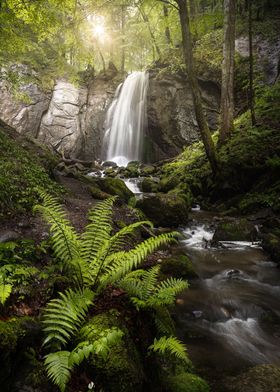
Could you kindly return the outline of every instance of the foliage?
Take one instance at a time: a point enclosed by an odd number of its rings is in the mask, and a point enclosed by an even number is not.
[[[54,187],[54,183],[50,178],[48,171],[53,167],[55,161],[50,154],[36,146],[30,141],[16,137],[9,137],[0,127],[0,153],[1,157],[0,166],[0,215],[20,213],[30,210],[37,200],[36,194],[33,189],[38,185],[53,193],[55,188],[55,193],[58,194],[62,191],[59,186]]]
[[[169,390],[172,392],[209,392],[209,387],[205,381],[198,376],[194,374],[185,372],[182,372],[170,377],[169,376],[168,382]]]
[[[189,360],[187,356],[185,347],[177,338],[173,336],[169,336],[169,337],[164,336],[159,339],[155,338],[154,342],[149,348],[149,349],[159,353],[162,354],[166,354],[170,353],[179,359],[188,362]]]
[[[122,250],[129,236],[142,225],[151,225],[151,222],[141,221],[124,227],[112,236],[112,209],[115,198],[111,197],[99,203],[89,211],[89,222],[83,235],[78,235],[67,219],[65,213],[57,200],[41,190],[38,190],[44,204],[34,208],[40,211],[50,225],[51,237],[55,254],[58,259],[63,261],[66,270],[73,278],[73,289],[69,289],[64,293],[59,293],[59,298],[51,300],[45,310],[43,321],[46,338],[44,343],[56,350],[46,356],[45,363],[49,377],[63,392],[70,377],[72,368],[91,355],[107,355],[109,347],[120,339],[122,335],[121,331],[117,329],[104,330],[101,334],[91,325],[86,324],[87,315],[95,295],[99,293],[107,286],[113,284],[126,289],[137,307],[158,308],[173,303],[176,295],[188,286],[183,280],[170,279],[157,283],[159,268],[154,267],[147,271],[135,269],[144,261],[147,256],[162,245],[173,242],[177,233],[169,233],[149,238],[136,245],[130,250],[126,251]],[[75,337],[78,338],[78,345],[71,351],[62,351],[62,347],[69,346]],[[176,346],[178,357],[182,355],[174,340],[173,349],[171,349],[172,340],[165,345],[171,352],[176,353]]]
[[[5,283],[5,281],[2,275],[0,275],[0,304],[4,305],[6,301],[9,297],[12,291],[12,285],[8,283]]]

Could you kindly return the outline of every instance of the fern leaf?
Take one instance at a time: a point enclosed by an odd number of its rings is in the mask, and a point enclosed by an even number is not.
[[[154,338],[154,342],[150,347],[149,345],[149,350],[160,353],[161,354],[171,354],[180,359],[187,362],[189,361],[189,359],[187,355],[185,345],[175,337],[174,336],[170,336],[168,337],[164,336],[158,339]]]
[[[109,240],[112,228],[112,207],[116,197],[111,197],[96,204],[93,209],[89,210],[89,217],[90,223],[86,226],[86,230],[82,236],[82,247],[81,251],[82,257],[85,261],[89,263],[93,262],[96,258],[97,254],[103,246],[104,242]]]
[[[154,308],[154,319],[157,330],[162,334],[174,335],[175,331],[175,327],[172,319],[170,313],[166,307],[163,306]]]
[[[79,258],[80,250],[80,243],[77,234],[67,218],[64,211],[56,199],[47,194],[43,191],[39,191],[40,196],[43,201],[43,205],[36,205],[33,210],[40,212],[46,221],[51,225],[50,230],[52,237],[53,249],[56,257],[60,259],[67,264],[75,259]]]
[[[101,282],[102,286],[114,283],[119,280],[123,277],[129,272],[140,265],[146,258],[150,254],[162,246],[176,241],[177,234],[178,233],[174,232],[162,234],[156,237],[152,237],[146,240],[139,244],[133,249],[127,252],[118,252],[111,255],[107,258],[106,263],[106,270],[101,278]]]
[[[188,282],[181,279],[170,278],[161,282],[156,288],[155,293],[147,299],[147,305],[153,307],[157,306],[170,305],[174,303],[176,295],[177,295],[184,290],[188,288]]]
[[[2,276],[0,276],[0,302],[3,306],[4,305],[6,301],[9,297],[12,291],[13,286],[11,285],[13,284],[5,283],[5,282]]]
[[[71,375],[71,367],[69,363],[70,352],[66,351],[60,351],[58,352],[52,353],[45,356],[45,360],[44,362],[47,372],[48,377],[58,386],[61,392],[64,392],[67,384],[70,379]]]
[[[47,306],[43,318],[44,330],[47,335],[46,339],[44,340],[44,344],[55,341],[61,345],[65,345],[70,340],[72,336],[76,334],[79,328],[87,316],[87,310],[92,303],[93,293],[89,289],[80,292],[69,290],[64,293],[59,293],[60,298],[51,300]]]

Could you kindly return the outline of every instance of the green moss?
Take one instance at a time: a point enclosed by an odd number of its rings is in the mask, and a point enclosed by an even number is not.
[[[141,184],[141,190],[146,193],[153,193],[157,192],[159,187],[157,182],[149,178],[144,178]]]
[[[197,277],[197,275],[194,269],[193,265],[191,261],[187,255],[174,255],[167,258],[163,259],[160,269],[163,274],[165,275],[169,275],[176,278],[193,278]]]
[[[128,202],[130,198],[134,196],[134,194],[130,191],[122,180],[115,178],[101,178],[99,179],[90,179],[90,181],[93,185],[93,186],[98,188],[103,192],[108,194],[117,196],[122,200]]]
[[[91,321],[97,329],[101,330],[115,326],[121,329],[125,333],[120,343],[111,348],[109,357],[105,360],[100,357],[94,357],[93,364],[97,380],[107,392],[123,392],[142,391],[143,377],[143,370],[140,357],[130,337],[127,329],[124,325],[123,321],[119,312],[115,310],[95,316]]]
[[[0,165],[0,215],[12,214],[29,210],[37,201],[37,196],[34,190],[38,186],[43,188],[50,193],[59,193],[62,189],[50,179],[50,171],[55,166],[56,161],[49,152],[36,145],[31,141],[15,135],[10,131],[4,131],[0,126],[0,154],[1,158]]]
[[[107,193],[102,191],[101,190],[97,185],[93,185],[89,187],[89,189],[93,198],[99,200],[104,200],[111,196]]]
[[[170,392],[208,392],[211,390],[210,389],[207,383],[202,379],[200,377],[193,374],[191,373],[184,372],[177,374],[168,378],[169,389],[167,390]]]

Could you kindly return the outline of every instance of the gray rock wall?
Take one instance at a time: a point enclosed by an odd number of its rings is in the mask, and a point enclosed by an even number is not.
[[[182,151],[183,146],[200,139],[192,101],[192,97],[190,87],[185,76],[170,75],[166,74],[160,77],[155,73],[151,71],[148,98],[148,126],[146,146],[149,150],[147,154],[151,160],[159,160],[168,158],[174,156]],[[201,80],[200,85],[205,111],[210,128],[216,129],[218,120],[219,110],[220,92],[219,88],[214,82]]]

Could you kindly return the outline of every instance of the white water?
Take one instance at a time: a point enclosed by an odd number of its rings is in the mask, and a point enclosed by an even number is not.
[[[106,130],[103,143],[103,150],[106,150],[106,160],[115,162],[120,166],[127,166],[128,162],[141,160],[142,154],[143,135],[146,124],[146,100],[149,76],[147,72],[133,72],[128,76],[123,84],[119,86],[116,92],[115,97],[106,115],[105,126]]]

